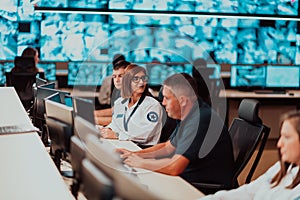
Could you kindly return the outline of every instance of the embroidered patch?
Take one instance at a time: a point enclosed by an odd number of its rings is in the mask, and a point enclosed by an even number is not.
[[[155,112],[149,112],[147,115],[147,119],[151,122],[157,122],[158,120],[158,114]]]
[[[123,116],[123,114],[119,114],[115,117],[118,118],[122,118]]]

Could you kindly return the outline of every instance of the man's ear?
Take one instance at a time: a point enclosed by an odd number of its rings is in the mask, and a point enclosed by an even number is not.
[[[179,102],[181,106],[182,107],[183,107],[187,105],[187,100],[188,100],[186,96],[180,96],[179,98]]]

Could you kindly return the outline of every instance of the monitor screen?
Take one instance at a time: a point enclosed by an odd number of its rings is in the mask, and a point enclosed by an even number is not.
[[[51,117],[59,120],[65,123],[66,123],[72,127],[73,127],[73,108],[65,105],[58,102],[52,101],[51,99],[47,99],[46,101],[45,99],[45,109],[47,117]]]
[[[266,68],[262,66],[244,65],[232,65],[231,68],[230,85],[231,87],[244,88],[263,88],[265,87],[266,77]]]
[[[14,63],[12,62],[0,62],[0,85],[5,85],[6,81],[6,79],[5,72],[10,72],[13,67],[14,67]]]
[[[169,65],[165,64],[147,64],[146,66],[148,73],[149,77],[149,81],[148,82],[149,86],[158,86],[162,85],[164,80],[170,76],[177,73],[187,73],[191,75],[192,73],[192,65],[188,64],[180,64],[176,65],[172,64]]]
[[[109,69],[108,68],[110,67],[109,63],[105,63],[87,62],[69,62],[68,65],[68,86],[100,86],[105,77],[108,76]]]
[[[37,67],[40,68],[44,69],[45,78],[49,81],[55,81],[56,79],[56,64],[54,63],[39,63],[38,62]]]
[[[92,124],[96,124],[94,116],[94,112],[95,108],[93,100],[81,98],[79,97],[72,97],[73,102],[73,106],[74,112],[76,116],[79,116],[86,120]]]
[[[300,66],[267,66],[266,73],[266,87],[271,88],[299,88],[300,86],[300,77],[299,79],[300,71]]]

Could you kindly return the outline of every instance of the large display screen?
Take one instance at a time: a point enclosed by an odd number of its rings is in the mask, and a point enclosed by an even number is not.
[[[106,76],[111,75],[109,74],[108,73],[110,68],[109,63],[105,63],[85,62],[69,62],[68,65],[68,86],[90,86],[94,87],[101,86],[102,82]]]

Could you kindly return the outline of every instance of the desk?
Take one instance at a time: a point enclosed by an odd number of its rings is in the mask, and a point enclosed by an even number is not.
[[[261,104],[259,114],[264,124],[271,128],[271,133],[270,131],[269,139],[277,139],[279,136],[279,119],[282,114],[288,111],[298,109],[300,108],[300,91],[296,90],[290,90],[285,94],[258,94],[254,92],[248,92],[230,89],[220,90],[220,98],[227,98],[227,119],[229,126],[233,119],[238,116],[238,108],[240,103],[242,99],[247,98],[254,99],[258,100]]]
[[[179,176],[172,176],[146,170],[142,169],[135,169],[138,171],[137,176],[142,184],[147,186],[147,188],[156,194],[164,199],[172,200],[193,199],[197,199],[205,195],[195,188]],[[125,148],[129,150],[135,151],[141,148],[129,141],[108,140],[117,148]]]
[[[0,126],[6,126],[20,124],[28,126],[32,125],[32,124],[16,92],[14,88],[12,87],[0,87]]]
[[[33,132],[32,133],[1,135],[0,138],[0,158],[1,162],[0,169],[0,186],[1,190],[0,195],[0,199],[6,200],[18,200],[22,199],[35,200],[63,200],[74,199],[72,195],[69,191],[66,185],[41,141],[37,133]]]

